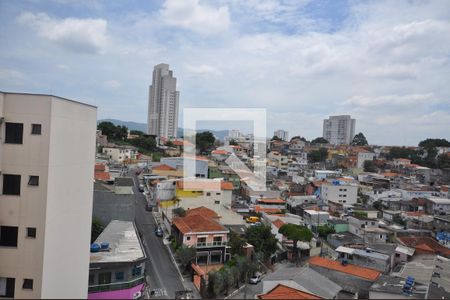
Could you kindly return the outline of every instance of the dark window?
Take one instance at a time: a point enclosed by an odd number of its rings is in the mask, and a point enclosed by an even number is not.
[[[15,286],[15,278],[5,278],[0,277],[0,297],[13,298],[14,298]]]
[[[17,247],[18,229],[18,227],[8,226],[0,226],[0,246]]]
[[[98,278],[99,284],[107,284],[111,283],[111,272],[105,272],[103,273],[99,273]]]
[[[188,241],[192,238],[189,236],[187,236],[186,239]]]
[[[34,186],[38,186],[39,184],[39,176],[29,176],[28,186],[29,185]]]
[[[396,252],[395,257],[400,257],[400,255],[401,254],[397,253]]]
[[[20,186],[21,176],[19,175],[12,175],[4,174],[3,177],[3,194],[6,195],[20,195]]]
[[[215,204],[220,204],[220,201],[219,200],[215,200]]]
[[[33,279],[24,279],[22,288],[25,289],[31,289],[32,291],[33,287]]]
[[[27,237],[36,238],[36,228],[28,227],[27,228]]]
[[[123,281],[124,279],[124,272],[116,272],[115,275],[115,280],[118,281]]]
[[[206,196],[211,196],[211,194],[212,193],[208,192],[207,191]]]
[[[22,144],[23,142],[23,124],[21,123],[8,123],[7,121],[6,126],[5,143],[18,144]]]
[[[134,266],[132,270],[132,275],[135,276],[140,276],[142,273],[142,267],[140,266]]]
[[[89,274],[89,285],[94,285],[95,281],[95,274]]]
[[[41,124],[32,124],[32,129],[31,134],[38,135],[42,134],[41,133],[41,130],[42,128]]]
[[[216,193],[216,195],[221,195],[221,193]]]

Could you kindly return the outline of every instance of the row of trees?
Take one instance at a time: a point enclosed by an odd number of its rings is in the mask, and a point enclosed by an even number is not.
[[[367,146],[368,144],[367,140],[363,133],[359,132],[361,133],[356,134],[353,139],[351,143],[352,146]],[[313,145],[327,144],[330,142],[329,141],[322,137],[318,137],[309,142]],[[304,137],[296,136],[291,139],[291,141],[295,139],[299,139],[305,142],[307,142],[307,141]],[[271,139],[274,140],[279,140],[279,138],[275,136]]]

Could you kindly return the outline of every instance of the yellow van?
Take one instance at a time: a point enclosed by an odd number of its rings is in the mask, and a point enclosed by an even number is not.
[[[260,221],[259,217],[255,216],[249,216],[251,217],[247,217],[246,220],[247,223],[255,223]]]

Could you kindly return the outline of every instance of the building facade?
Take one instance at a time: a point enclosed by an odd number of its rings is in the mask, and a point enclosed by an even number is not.
[[[274,132],[274,136],[275,136],[284,141],[288,141],[289,137],[289,135],[288,131],[282,130],[283,129],[279,129],[275,131]]]
[[[176,90],[176,79],[173,75],[173,71],[169,69],[169,64],[159,64],[154,67],[153,73],[152,84],[149,91],[148,123],[148,134],[166,138],[177,137],[179,101],[179,91]]]
[[[1,192],[0,199],[0,295],[10,298],[86,298],[88,286],[89,250],[92,217],[93,181],[95,160],[96,118],[96,107],[70,100],[50,95],[11,93],[0,93],[1,140],[0,147],[0,188]]]
[[[329,119],[325,119],[323,123],[323,136],[326,140],[332,144],[337,145],[346,144],[350,144],[355,134],[355,126],[356,120],[352,119],[350,115],[342,115],[338,116],[330,116]]]

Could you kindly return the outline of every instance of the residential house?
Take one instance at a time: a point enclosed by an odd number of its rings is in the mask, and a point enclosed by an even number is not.
[[[388,231],[384,229],[378,227],[378,221],[373,219],[369,219],[364,217],[354,216],[347,217],[349,224],[349,232],[350,232],[362,238],[365,242],[370,243],[386,243],[388,239]]]
[[[426,211],[431,214],[450,214],[450,200],[449,198],[445,198],[429,196],[427,199]]]
[[[409,165],[411,164],[411,160],[410,159],[400,158],[394,158],[393,161],[393,165],[396,167],[406,167],[404,166]]]
[[[340,246],[344,246],[359,245],[364,246],[365,244],[364,240],[358,236],[352,233],[348,232],[344,232],[340,233],[330,234],[327,237],[327,241],[330,246],[334,249],[338,248]]]
[[[414,282],[414,288],[408,289],[406,285],[406,281],[405,278],[389,276],[387,275],[381,275],[376,282],[375,281],[369,290],[369,299],[428,299],[427,296],[428,284],[423,284]]]
[[[321,198],[325,203],[332,202],[344,205],[353,205],[357,203],[357,199],[358,185],[351,183],[342,185],[340,181],[335,180],[331,183],[328,182],[321,185]]]
[[[375,153],[372,153],[368,151],[358,151],[357,156],[357,168],[358,168],[362,169],[364,166],[364,162],[367,161],[373,161],[374,157],[375,157]]]
[[[314,231],[318,229],[316,227],[326,225],[329,218],[329,213],[324,211],[309,210],[305,210],[303,213],[304,222],[307,227]]]
[[[330,218],[326,220],[327,224],[327,225],[334,229],[335,233],[337,233],[348,232],[349,230],[348,222],[344,220],[335,218],[332,219]]]
[[[137,148],[136,148],[132,146],[127,146],[115,145],[113,146],[107,146],[103,147],[102,152],[104,154],[108,155],[110,159],[111,160],[117,163],[122,163],[131,160],[135,160],[137,156]]]
[[[219,217],[215,212],[204,207],[189,211],[188,211],[184,217],[177,217],[173,218],[171,231],[178,244],[188,247],[196,247],[196,253],[195,264],[199,265],[222,264],[227,261],[230,255],[227,251],[227,246],[229,230],[217,221]]]
[[[182,167],[178,166],[175,168],[171,166],[165,164],[162,164],[152,167],[152,174],[160,176],[166,176],[169,178],[180,178],[184,176],[183,169]]]
[[[143,296],[146,281],[145,278],[146,256],[144,248],[133,222],[112,220],[91,246],[89,273],[88,299],[136,299]]]
[[[436,233],[441,232],[450,232],[450,215],[445,215],[443,216],[439,215],[435,215],[434,217],[433,226],[434,230]]]
[[[256,295],[256,299],[324,299],[316,295],[306,292],[302,291],[302,290],[290,287],[283,284],[279,284],[274,287],[274,288],[267,292],[268,293]]]
[[[351,264],[376,270],[377,270],[383,273],[388,273],[391,268],[391,256],[375,251],[370,248],[360,249],[351,248],[343,246],[338,247],[334,250],[338,253],[338,260],[345,263],[351,263]]]
[[[288,157],[284,155],[277,151],[271,151],[271,152],[267,154],[267,159],[273,162],[271,164],[279,169],[286,170],[288,169]]]
[[[195,164],[195,174],[191,175],[200,178],[208,178],[208,159],[204,157],[200,156],[195,157],[165,157],[160,159],[161,164],[167,165],[177,170],[184,170],[185,159],[187,164],[194,166]]]

